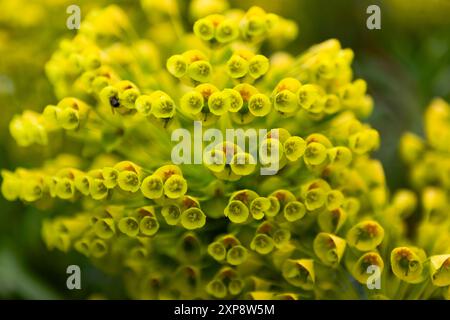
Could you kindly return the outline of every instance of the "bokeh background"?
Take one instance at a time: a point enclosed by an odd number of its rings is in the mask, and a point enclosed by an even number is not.
[[[291,53],[298,54],[312,45],[330,38],[338,38],[344,47],[351,47],[355,53],[354,69],[356,77],[364,78],[368,83],[368,90],[375,100],[375,109],[369,121],[381,134],[382,144],[375,156],[383,162],[389,186],[393,190],[407,186],[405,171],[397,152],[400,135],[406,131],[422,134],[422,114],[429,101],[438,96],[450,101],[450,0],[389,0],[385,1],[361,0],[231,0],[231,6],[246,9],[256,4],[267,10],[296,21],[299,27],[299,37],[286,48]],[[18,0],[0,0],[0,168],[13,169],[19,166],[30,167],[39,165],[43,159],[51,155],[38,147],[18,148],[8,133],[8,124],[13,115],[27,109],[40,110],[46,105],[56,101],[52,88],[45,74],[44,65],[58,45],[60,39],[72,37],[76,32],[66,28],[67,6],[74,4],[80,5],[82,17],[93,8],[115,3],[124,8],[131,16],[137,31],[144,35],[148,22],[143,14],[140,1],[42,0],[38,1]],[[124,295],[120,280],[105,275],[93,267],[78,253],[47,252],[40,235],[41,220],[46,216],[45,210],[26,206],[19,202],[6,202],[0,195],[0,298],[42,299],[95,297],[100,288],[108,294],[107,298],[117,298]],[[66,267],[71,264],[79,264],[83,271],[83,290],[66,290]],[[366,29],[367,7],[376,3],[381,9],[381,30],[370,30]],[[188,17],[189,0],[178,0],[183,16]],[[183,22],[188,29],[192,22],[187,19]],[[67,204],[59,210],[67,210]]]

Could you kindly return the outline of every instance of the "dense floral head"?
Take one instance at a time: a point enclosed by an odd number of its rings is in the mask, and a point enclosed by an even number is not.
[[[448,238],[450,170],[447,145],[438,138],[448,136],[448,104],[436,99],[426,116],[427,143],[411,133],[402,139],[401,154],[410,166],[415,187],[423,193],[423,205],[426,223],[441,223],[443,237],[436,247],[422,239],[431,229],[420,230],[420,239],[407,239],[403,220],[415,212],[417,199],[413,191],[401,190],[390,198],[382,165],[370,155],[380,144],[379,132],[362,121],[372,113],[373,103],[364,80],[354,79],[351,65],[354,54],[334,38],[313,46],[296,57],[278,50],[297,36],[297,26],[291,21],[255,6],[246,11],[229,9],[228,2],[220,0],[195,0],[190,2],[189,19],[185,19],[176,1],[143,1],[142,8],[149,18],[148,30],[137,32],[126,13],[116,5],[95,10],[86,16],[76,36],[62,41],[44,68],[58,98],[38,112],[27,110],[10,121],[10,133],[20,147],[36,145],[59,155],[32,169],[2,170],[1,192],[8,201],[20,200],[53,211],[60,202],[69,201],[75,210],[46,219],[42,227],[42,236],[48,248],[64,251],[74,250],[90,259],[99,267],[123,278],[130,298],[167,298],[246,298],[263,299],[399,297],[391,288],[394,279],[412,284],[428,281],[435,287],[449,287]],[[377,268],[382,276],[381,291],[371,291],[367,284],[371,276],[370,267]],[[343,293],[342,286],[352,276],[360,286],[357,291]],[[77,146],[71,155],[65,154],[67,141]],[[422,249],[403,244],[416,241]],[[182,26],[190,23],[191,28],[185,32]]]

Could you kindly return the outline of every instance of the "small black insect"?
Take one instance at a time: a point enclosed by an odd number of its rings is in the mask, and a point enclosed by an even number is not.
[[[118,99],[119,98],[117,98],[113,96],[109,98],[110,105],[114,108],[116,108],[120,107],[120,103]]]

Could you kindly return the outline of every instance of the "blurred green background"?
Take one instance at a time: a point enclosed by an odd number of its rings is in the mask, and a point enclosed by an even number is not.
[[[298,54],[312,45],[330,38],[338,38],[344,47],[351,47],[355,53],[354,71],[356,76],[368,81],[368,88],[375,101],[375,110],[369,121],[381,133],[382,143],[380,149],[375,156],[382,161],[391,190],[407,186],[405,171],[397,155],[399,136],[407,130],[422,134],[422,112],[433,97],[439,96],[448,101],[450,96],[450,0],[392,0],[386,1],[338,0],[232,0],[231,6],[246,9],[253,5],[258,5],[269,11],[296,21],[299,27],[299,37],[286,49],[291,53]],[[45,75],[44,65],[62,37],[71,37],[76,33],[66,28],[66,7],[71,4],[79,4],[82,15],[94,7],[100,7],[106,3],[116,3],[125,8],[128,14],[140,16],[140,1],[83,1],[45,0],[33,2],[25,0],[0,0],[0,168],[13,169],[19,166],[30,167],[40,165],[47,154],[37,147],[18,148],[8,133],[8,124],[13,115],[27,109],[41,110],[46,104],[56,102],[51,86]],[[46,251],[40,236],[41,221],[45,216],[44,211],[15,202],[10,204],[0,197],[0,298],[50,299],[55,298],[85,298],[99,291],[108,292],[108,299],[123,296],[123,288],[118,280],[103,274],[90,265],[81,255],[74,253],[67,254]],[[66,290],[66,266],[76,263],[82,267],[83,290]],[[381,30],[366,29],[367,7],[372,4],[378,5],[381,10]],[[187,18],[188,1],[178,0],[183,16]],[[146,22],[136,18],[134,24],[138,31],[146,30]]]

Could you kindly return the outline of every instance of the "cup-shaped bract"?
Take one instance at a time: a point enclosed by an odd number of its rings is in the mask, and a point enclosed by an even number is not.
[[[239,31],[238,27],[235,22],[231,19],[226,19],[222,21],[217,25],[217,26],[215,34],[215,39],[220,43],[228,43],[232,41],[237,39],[239,36]]]
[[[298,103],[302,108],[307,110],[310,109],[313,104],[320,96],[320,90],[318,86],[316,85],[310,84],[307,84],[303,85],[298,89],[297,94]]]
[[[169,198],[174,199],[182,197],[187,191],[188,185],[187,187],[187,182],[182,176],[177,174],[172,174],[164,183],[163,190],[164,188],[164,194]]]
[[[291,237],[291,232],[286,228],[280,228],[274,231],[272,235],[272,236],[275,246],[275,247],[280,248],[288,244]]]
[[[170,96],[165,93],[161,91],[155,91],[150,95],[151,99],[151,112],[156,118],[160,118],[165,119],[173,117],[176,111],[175,108],[175,103]]]
[[[241,201],[237,200],[232,200],[234,201],[230,201],[226,208],[224,212],[225,216],[229,218],[231,222],[236,223],[242,223],[246,222],[249,216],[249,210],[247,206]]]
[[[327,158],[327,148],[322,144],[318,142],[310,142],[306,147],[303,158],[306,164],[315,165],[319,165],[325,162]]]
[[[242,108],[244,103],[243,99],[241,95],[238,91],[234,89],[227,88],[222,91],[229,96],[230,105],[228,110],[231,112],[237,112]]]
[[[143,115],[148,116],[151,114],[152,110],[152,97],[149,95],[140,95],[135,101],[135,107],[137,111]]]
[[[343,204],[344,200],[344,196],[340,190],[332,190],[328,192],[326,196],[326,205],[327,209],[331,211],[334,210],[338,209]]]
[[[274,96],[274,107],[277,111],[285,113],[292,113],[298,110],[298,104],[297,99],[295,93],[292,92],[286,89],[279,92]]]
[[[162,197],[164,193],[164,187],[163,180],[157,175],[155,174],[147,176],[143,181],[140,187],[142,193],[146,198],[151,199],[158,199]]]
[[[251,154],[242,152],[238,153],[236,153],[231,160],[230,166],[232,171],[237,175],[244,176],[249,175],[254,172],[254,171],[256,167],[256,161]]]
[[[287,159],[290,161],[296,161],[301,157],[302,157],[305,151],[306,147],[306,142],[300,137],[296,136],[292,136],[288,138],[287,138],[283,145],[285,154]]]
[[[222,299],[226,297],[227,293],[227,288],[223,282],[219,279],[215,279],[213,280],[207,284],[206,289],[206,290],[209,294],[215,298],[220,299]]]
[[[203,96],[200,92],[196,91],[191,91],[186,93],[181,97],[180,102],[180,106],[183,111],[189,114],[193,114],[194,115],[200,113],[204,105],[204,100]]]
[[[225,114],[229,109],[231,104],[230,99],[230,97],[228,93],[221,91],[219,92],[215,92],[211,94],[208,100],[208,107],[210,112],[215,115],[219,116]]]
[[[179,206],[175,204],[168,204],[170,205],[166,205],[161,208],[161,213],[163,217],[168,225],[177,225],[180,220],[181,216],[181,210]]]
[[[247,249],[241,245],[237,245],[232,247],[228,250],[226,257],[226,260],[229,264],[234,265],[239,265],[243,263],[247,260],[248,254]]]
[[[248,103],[248,106],[249,110],[254,116],[259,117],[263,117],[270,113],[272,104],[269,98],[269,97],[264,94],[260,93],[257,93],[251,97]]]
[[[182,226],[187,229],[190,230],[201,228],[205,225],[206,221],[206,216],[201,209],[193,207],[186,210],[181,214],[180,221]]]
[[[271,237],[266,234],[260,233],[261,234],[256,234],[252,240],[250,246],[251,249],[262,255],[266,255],[270,253],[274,249],[275,245],[273,240]]]
[[[327,194],[323,188],[314,188],[306,192],[305,199],[305,205],[307,209],[312,211],[313,210],[320,208],[324,206],[326,202],[326,198]]]
[[[334,233],[338,232],[347,220],[347,215],[346,211],[341,208],[330,210],[324,210],[319,213],[317,221],[319,226],[321,230],[325,232]]]
[[[242,57],[236,54],[234,54],[227,62],[226,67],[227,65],[227,71],[228,75],[232,78],[240,78],[244,77],[247,73],[249,68],[249,64],[247,60],[246,60]]]
[[[284,279],[293,286],[301,288],[305,290],[313,290],[315,282],[315,278],[314,261],[311,259],[301,259],[295,260],[291,259],[287,259],[283,264],[282,269],[282,274]]]
[[[188,65],[187,72],[187,74],[191,79],[201,83],[204,83],[209,81],[212,75],[212,68],[211,64],[207,61],[196,61]]]
[[[368,251],[373,250],[380,245],[383,240],[384,236],[384,229],[378,222],[371,220],[359,222],[355,225],[348,231],[347,235],[347,239],[348,245],[357,249],[361,251]]]
[[[248,69],[249,67],[249,73],[252,78],[257,79],[259,78],[268,72],[269,68],[269,59],[262,55],[255,55],[249,60],[249,64]]]
[[[442,255],[436,255],[430,257],[430,274],[432,282],[435,286],[441,287],[450,286],[450,254],[444,254]]]
[[[298,201],[293,201],[289,202],[285,205],[283,210],[284,216],[287,221],[292,222],[302,219],[306,213],[306,209],[304,204]]]
[[[326,265],[332,267],[337,267],[339,264],[344,254],[346,246],[346,241],[343,239],[335,235],[329,233],[321,232],[315,237],[313,244],[314,251],[318,258]]]
[[[91,182],[90,187],[90,193],[91,197],[95,200],[100,200],[104,199],[109,195],[108,188],[107,188],[103,179],[94,178]]]
[[[208,246],[207,250],[209,255],[218,261],[222,261],[226,258],[227,252],[226,248],[223,243],[216,241],[215,241],[208,245]]]
[[[95,223],[94,228],[95,235],[102,239],[109,239],[114,236],[116,232],[115,223],[113,219],[109,218],[103,218],[105,219],[100,219]]]
[[[124,234],[125,234],[130,237],[135,237],[138,235],[139,231],[139,223],[137,219],[133,217],[129,216],[130,217],[124,217],[119,220],[118,225],[119,230]]]
[[[107,243],[103,240],[99,239],[95,239],[89,243],[89,253],[92,257],[97,258],[101,258],[105,256],[108,252],[108,247]]]
[[[254,219],[259,220],[263,218],[265,214],[266,211],[270,209],[271,205],[271,203],[269,199],[264,197],[259,197],[251,201],[249,209],[251,214]]]
[[[273,217],[277,215],[279,213],[281,206],[280,202],[276,196],[269,196],[268,198],[270,202],[270,206],[265,212],[265,214],[269,217]]]
[[[214,38],[215,32],[215,27],[212,20],[207,18],[203,18],[198,20],[194,23],[193,29],[196,36],[203,40],[208,41]]]
[[[327,150],[330,161],[333,165],[342,166],[344,167],[350,164],[352,160],[352,154],[350,149],[346,147],[342,146],[336,146],[338,147],[334,147]]]
[[[421,249],[414,247],[397,247],[392,250],[390,258],[391,268],[394,274],[400,279],[406,282],[411,283],[418,283],[422,282],[425,278],[424,273],[424,265],[426,258],[425,252]]]
[[[233,279],[229,282],[228,286],[228,290],[231,295],[235,295],[235,296],[240,294],[244,288],[245,284],[243,280],[239,279]]]
[[[75,186],[73,180],[72,180],[68,178],[60,178],[62,179],[58,179],[55,190],[56,194],[56,196],[60,198],[65,200],[73,198],[75,194]]]
[[[146,236],[152,236],[156,234],[159,229],[159,223],[155,216],[145,216],[140,220],[139,225],[139,227],[140,233]]]
[[[361,255],[352,267],[351,272],[355,279],[362,284],[366,285],[368,281],[369,277],[373,275],[375,271],[375,268],[379,268],[379,275],[383,272],[384,267],[384,263],[380,255],[376,252],[368,252]]]
[[[133,171],[125,170],[121,172],[120,172],[117,180],[119,188],[125,191],[132,192],[134,192],[133,193],[138,191],[140,187],[140,179],[137,173]]]
[[[167,60],[166,67],[169,72],[174,76],[178,78],[179,78],[183,77],[186,73],[187,71],[188,63],[186,59],[183,55],[173,55]]]

